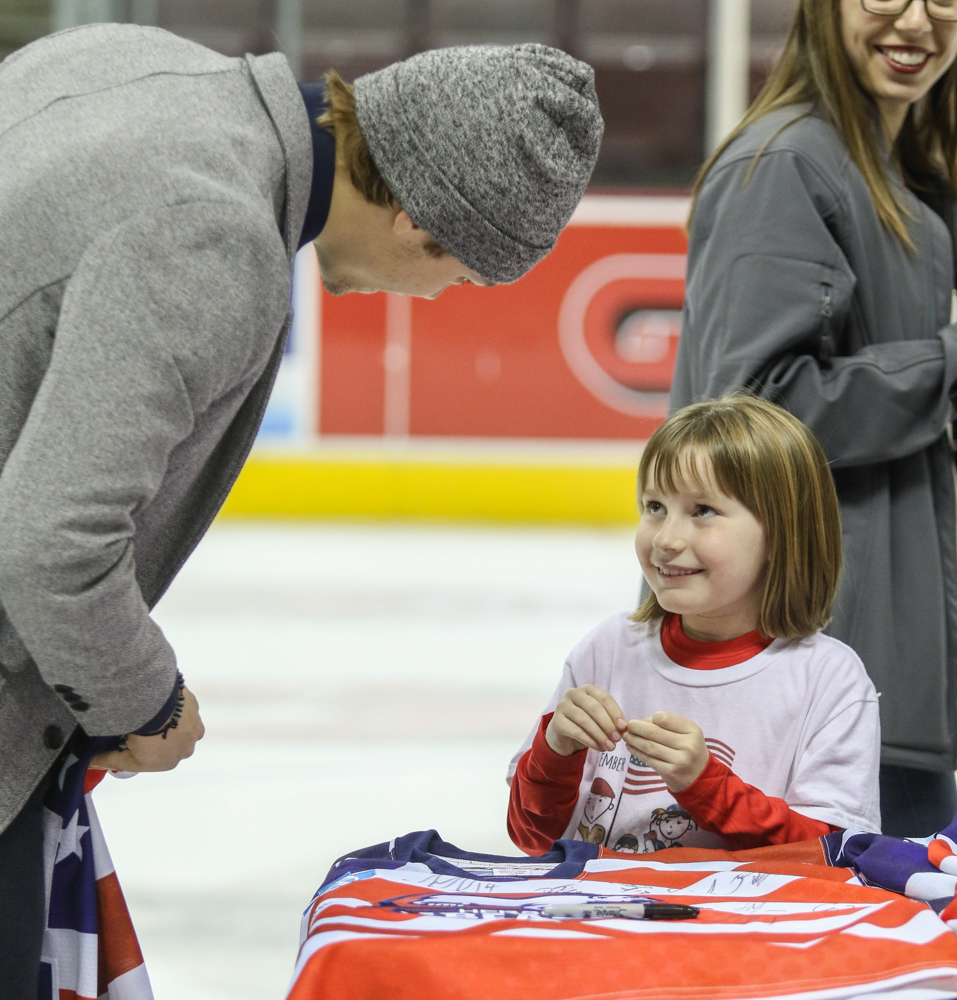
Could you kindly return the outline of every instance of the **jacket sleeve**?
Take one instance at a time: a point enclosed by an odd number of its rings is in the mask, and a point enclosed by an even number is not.
[[[733,851],[813,839],[835,831],[838,827],[804,815],[790,808],[783,799],[767,795],[759,789],[745,782],[724,764],[712,756],[701,775],[685,790],[675,795],[676,802],[698,823],[700,828],[721,835]]]
[[[150,615],[136,579],[136,516],[156,498],[165,479],[177,476],[177,447],[191,435],[197,415],[228,393],[256,381],[288,311],[289,270],[281,235],[269,215],[229,201],[192,201],[133,218],[90,245],[68,282],[58,322],[50,364],[16,443],[0,475],[0,603],[48,685],[69,685],[88,707],[74,716],[89,735],[116,735],[136,730],[160,711],[172,691],[177,674],[173,651]]]
[[[843,196],[815,164],[795,150],[784,148],[766,151],[749,177],[750,155],[718,165],[702,188],[692,221],[686,306],[672,404],[681,405],[745,387],[784,406],[815,432],[834,466],[850,466],[891,460],[922,450],[939,438],[951,416],[950,395],[957,379],[957,328],[948,325],[928,338],[870,344],[852,353],[840,353],[843,329],[852,309],[856,278],[834,234]],[[880,419],[864,419],[867,414],[880,414]]]
[[[544,734],[553,714],[549,712],[542,718],[531,747],[519,760],[511,781],[507,820],[508,832],[513,843],[528,854],[540,854],[548,851],[554,841],[560,839],[572,817],[576,806],[587,753],[584,749],[567,756],[558,755],[548,744]]]

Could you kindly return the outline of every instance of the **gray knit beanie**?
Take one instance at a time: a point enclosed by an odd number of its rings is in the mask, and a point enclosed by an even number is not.
[[[548,254],[578,204],[594,166],[603,129],[591,67],[556,49],[535,43],[512,46],[467,46],[427,51],[355,80],[355,101],[359,125],[378,170],[409,216],[448,252],[488,281],[513,282]]]

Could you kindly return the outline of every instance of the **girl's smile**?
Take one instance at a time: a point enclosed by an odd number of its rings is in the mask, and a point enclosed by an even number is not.
[[[734,498],[726,495],[714,486],[710,460],[701,458],[673,493],[654,485],[654,468],[649,470],[649,484],[641,497],[642,515],[636,536],[636,551],[644,574],[662,609],[681,615],[683,631],[692,638],[715,640],[733,638],[753,630],[757,625],[767,553],[765,530],[750,511]]]

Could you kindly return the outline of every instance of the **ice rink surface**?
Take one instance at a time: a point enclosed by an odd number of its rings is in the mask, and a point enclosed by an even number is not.
[[[332,862],[343,853],[418,829],[432,828],[466,850],[518,854],[507,837],[505,769],[560,678],[564,656],[602,618],[633,606],[641,578],[629,531],[374,526],[215,524],[158,607],[155,615],[177,652],[181,668],[199,701],[208,732],[194,756],[172,773],[104,780],[93,796],[140,939],[157,1000],[278,1000],[283,997],[295,962],[300,914]]]

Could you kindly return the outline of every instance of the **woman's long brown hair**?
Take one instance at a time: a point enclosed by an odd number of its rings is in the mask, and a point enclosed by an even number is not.
[[[797,10],[782,54],[759,95],[741,121],[699,170],[693,189],[692,210],[705,179],[720,156],[745,128],[771,112],[805,102],[839,131],[850,156],[866,181],[881,221],[905,246],[912,247],[906,220],[910,213],[892,186],[874,127],[876,109],[872,100],[859,85],[844,51],[839,0],[799,0]],[[912,105],[893,148],[903,180],[914,188],[942,182],[957,192],[957,64],[951,66],[925,97]],[[776,135],[756,155],[748,179],[764,150]]]

